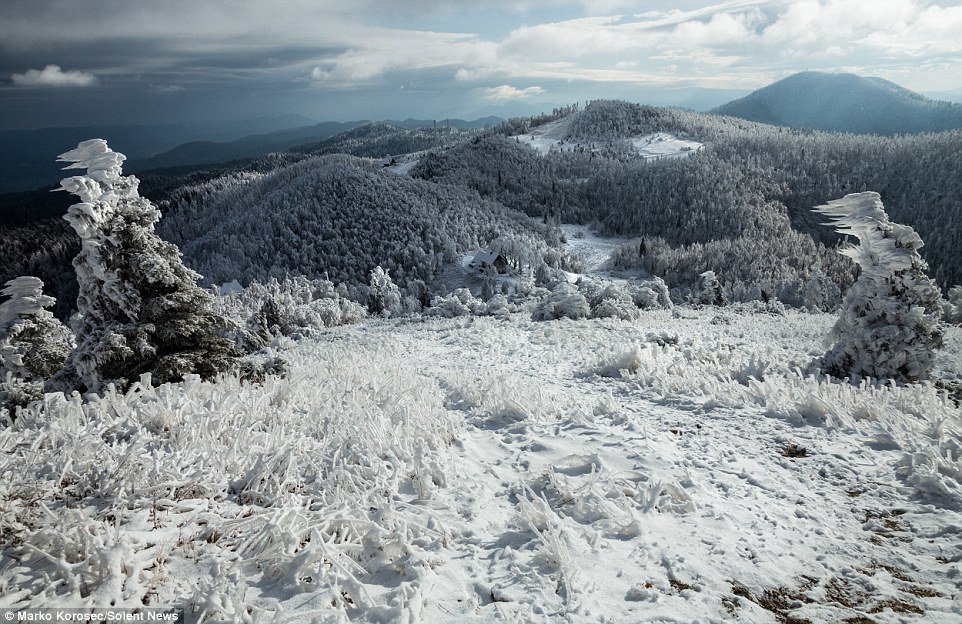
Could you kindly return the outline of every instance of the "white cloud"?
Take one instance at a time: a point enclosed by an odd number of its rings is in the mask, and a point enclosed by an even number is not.
[[[11,76],[13,83],[22,86],[45,87],[86,87],[94,84],[97,80],[93,74],[74,70],[64,72],[59,65],[50,64],[41,70],[31,69],[21,74],[16,73]]]
[[[954,88],[962,72],[962,7],[958,2],[936,4],[936,0],[689,0],[673,4],[642,0],[554,0],[550,2],[479,0],[469,9],[453,9],[441,0],[420,0],[399,20],[387,0],[286,0],[281,10],[273,0],[248,0],[243,11],[223,11],[219,4],[182,0],[150,3],[137,11],[122,10],[125,0],[98,0],[97,4],[26,1],[0,24],[0,39],[11,49],[41,49],[103,38],[103,23],[109,22],[111,31],[158,45],[140,57],[118,60],[123,66],[98,68],[98,75],[141,75],[156,71],[171,72],[163,63],[179,63],[185,58],[229,58],[234,50],[240,58],[279,58],[280,62],[232,67],[233,75],[259,79],[268,75],[292,82],[308,81],[320,88],[350,88],[362,85],[395,84],[416,72],[466,83],[550,84],[554,81],[586,81],[685,86],[753,88],[793,72],[808,69],[833,71],[846,66],[863,66],[871,75],[930,67],[907,74],[910,88]],[[57,77],[39,77],[48,69],[21,74],[17,84],[56,84]],[[63,71],[60,84],[80,84],[93,75]],[[452,19],[460,10],[466,14],[463,20]],[[71,22],[69,30],[56,25]]]
[[[479,95],[486,100],[494,102],[504,102],[525,99],[545,92],[540,86],[533,86],[522,89],[509,85],[500,85],[500,86],[478,89]]]

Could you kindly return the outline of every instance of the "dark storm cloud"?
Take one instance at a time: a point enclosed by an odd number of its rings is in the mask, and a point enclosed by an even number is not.
[[[808,69],[839,70],[882,76],[916,89],[947,90],[962,86],[962,6],[922,0],[745,0],[660,2],[612,0],[494,1],[292,0],[154,0],[5,0],[0,6],[0,101],[6,112],[2,123],[41,123],[42,117],[88,114],[114,119],[157,110],[179,116],[240,115],[261,106],[264,113],[289,112],[340,119],[362,110],[396,111],[399,102],[412,103],[412,115],[450,109],[467,111],[508,102],[540,107],[610,93],[642,93],[651,101],[680,88],[751,89],[794,72]],[[421,99],[396,95],[419,84]]]

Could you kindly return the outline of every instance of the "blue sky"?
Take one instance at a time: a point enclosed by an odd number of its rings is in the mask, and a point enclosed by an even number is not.
[[[886,78],[916,91],[931,93],[962,89],[962,4],[921,0],[734,0],[723,2],[542,1],[326,0],[4,0],[0,7],[0,103],[3,128],[200,121],[295,113],[319,120],[500,115],[525,113],[592,98],[615,97],[658,104],[689,104],[750,90],[802,70],[847,71]]]

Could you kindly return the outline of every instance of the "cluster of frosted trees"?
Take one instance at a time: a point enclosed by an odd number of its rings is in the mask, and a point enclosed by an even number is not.
[[[706,143],[703,149],[687,158],[647,162],[604,152],[553,152],[545,157],[509,137],[491,136],[424,158],[413,174],[432,181],[467,186],[506,205],[549,220],[596,224],[603,233],[640,236],[653,240],[649,253],[634,260],[635,265],[665,278],[670,285],[695,284],[701,272],[713,270],[724,284],[745,293],[755,290],[768,296],[793,292],[820,273],[844,290],[854,279],[854,265],[833,252],[840,237],[819,227],[818,218],[810,214],[810,207],[854,191],[878,189],[895,220],[912,225],[929,243],[924,253],[942,287],[962,282],[962,217],[957,208],[962,198],[962,131],[888,138],[818,133],[767,126],[736,119],[608,101],[596,101],[576,116],[569,131],[573,139],[608,138],[612,141],[662,130]]]
[[[262,281],[294,274],[348,284],[358,301],[365,301],[370,271],[379,265],[403,291],[410,295],[419,282],[430,283],[443,266],[460,259],[460,255],[493,242],[514,264],[534,267],[546,261],[561,263],[560,254],[548,254],[550,243],[560,246],[560,232],[465,189],[410,179],[343,155],[309,159],[256,178],[232,176],[234,184],[211,190],[209,182],[201,192],[183,194],[186,199],[171,211],[159,228],[162,236],[180,246],[188,263],[213,283]]]
[[[408,154],[446,145],[454,138],[469,136],[474,132],[467,132],[448,127],[405,129],[381,122],[370,122],[315,143],[310,143],[291,148],[291,152],[311,155],[340,154],[378,158],[391,155]]]

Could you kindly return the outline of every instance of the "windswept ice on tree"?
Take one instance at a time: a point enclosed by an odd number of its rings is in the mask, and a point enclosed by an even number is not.
[[[85,169],[87,174],[63,179],[60,188],[80,197],[81,202],[71,206],[65,218],[80,237],[83,247],[73,262],[79,283],[78,312],[73,322],[77,345],[59,377],[61,385],[95,391],[112,382],[122,385],[150,372],[154,384],[178,380],[191,373],[209,378],[228,367],[236,354],[233,344],[224,337],[227,322],[211,310],[211,295],[196,285],[201,276],[183,265],[177,247],[161,239],[153,230],[161,214],[151,202],[139,195],[137,177],[121,175],[125,156],[110,149],[103,139],[92,139],[59,156],[59,161],[70,163],[65,169]]]
[[[21,276],[7,282],[0,295],[6,298],[0,305],[0,407],[7,405],[23,405],[42,397],[45,382],[62,367],[73,347],[73,335],[48,309],[55,304],[54,298],[43,294],[43,282],[38,278],[30,276]]]
[[[849,195],[813,209],[831,218],[831,223],[839,233],[856,237],[860,244],[843,248],[841,253],[853,259],[862,269],[858,279],[845,295],[838,320],[825,341],[829,351],[823,356],[822,367],[825,372],[839,377],[891,379],[902,381],[926,379],[934,364],[935,350],[942,346],[941,297],[937,283],[926,275],[927,265],[918,252],[924,243],[912,227],[890,222],[878,192],[864,192]]]

